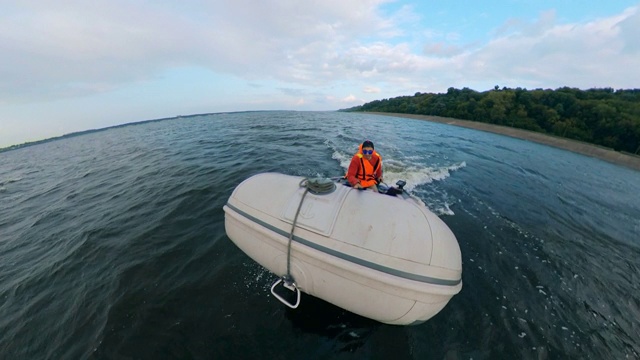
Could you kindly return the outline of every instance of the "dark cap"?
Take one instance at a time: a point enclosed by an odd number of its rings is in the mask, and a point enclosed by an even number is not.
[[[371,147],[369,148],[375,149],[374,146],[374,144],[369,140],[367,140],[362,143],[362,148]]]

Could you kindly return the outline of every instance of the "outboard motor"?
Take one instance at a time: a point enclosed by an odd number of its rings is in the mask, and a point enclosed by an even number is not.
[[[399,187],[389,187],[386,191],[385,193],[388,195],[395,196],[403,193],[404,191],[403,187],[406,185],[406,181],[402,180],[400,180],[395,184]]]

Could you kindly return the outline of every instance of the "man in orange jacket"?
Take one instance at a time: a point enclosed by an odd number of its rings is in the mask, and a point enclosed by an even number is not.
[[[347,179],[352,186],[357,189],[363,189],[370,188],[375,191],[377,191],[377,184],[383,181],[382,174],[382,158],[374,149],[374,145],[371,141],[367,140],[360,145],[357,153],[353,156],[347,172]]]

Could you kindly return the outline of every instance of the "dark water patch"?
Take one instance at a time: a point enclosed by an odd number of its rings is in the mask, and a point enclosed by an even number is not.
[[[237,114],[213,114],[118,128],[0,154],[0,353],[11,359],[218,358],[381,358],[565,359],[638,358],[640,331],[640,244],[637,236],[640,226],[639,173],[571,153],[496,135],[438,124],[362,114],[274,112]],[[414,194],[446,222],[458,238],[463,258],[463,288],[437,316],[422,325],[407,327],[383,325],[345,311],[319,299],[304,295],[300,310],[289,310],[270,295],[270,286],[276,278],[240,251],[225,235],[223,207],[236,185],[253,174],[269,171],[307,177],[342,175],[359,142],[369,137],[383,157],[387,184],[401,177],[411,182]]]

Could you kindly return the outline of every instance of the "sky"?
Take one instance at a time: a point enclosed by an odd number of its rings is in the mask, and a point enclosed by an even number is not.
[[[486,91],[496,86],[555,89],[559,87],[632,89],[640,87],[640,1],[612,0],[456,0],[446,1],[424,0],[407,1],[373,0],[161,0],[57,1],[0,0],[0,148],[75,132],[152,119],[194,114],[254,110],[285,110],[318,111],[343,109],[376,100],[424,92],[441,93],[452,87]]]

